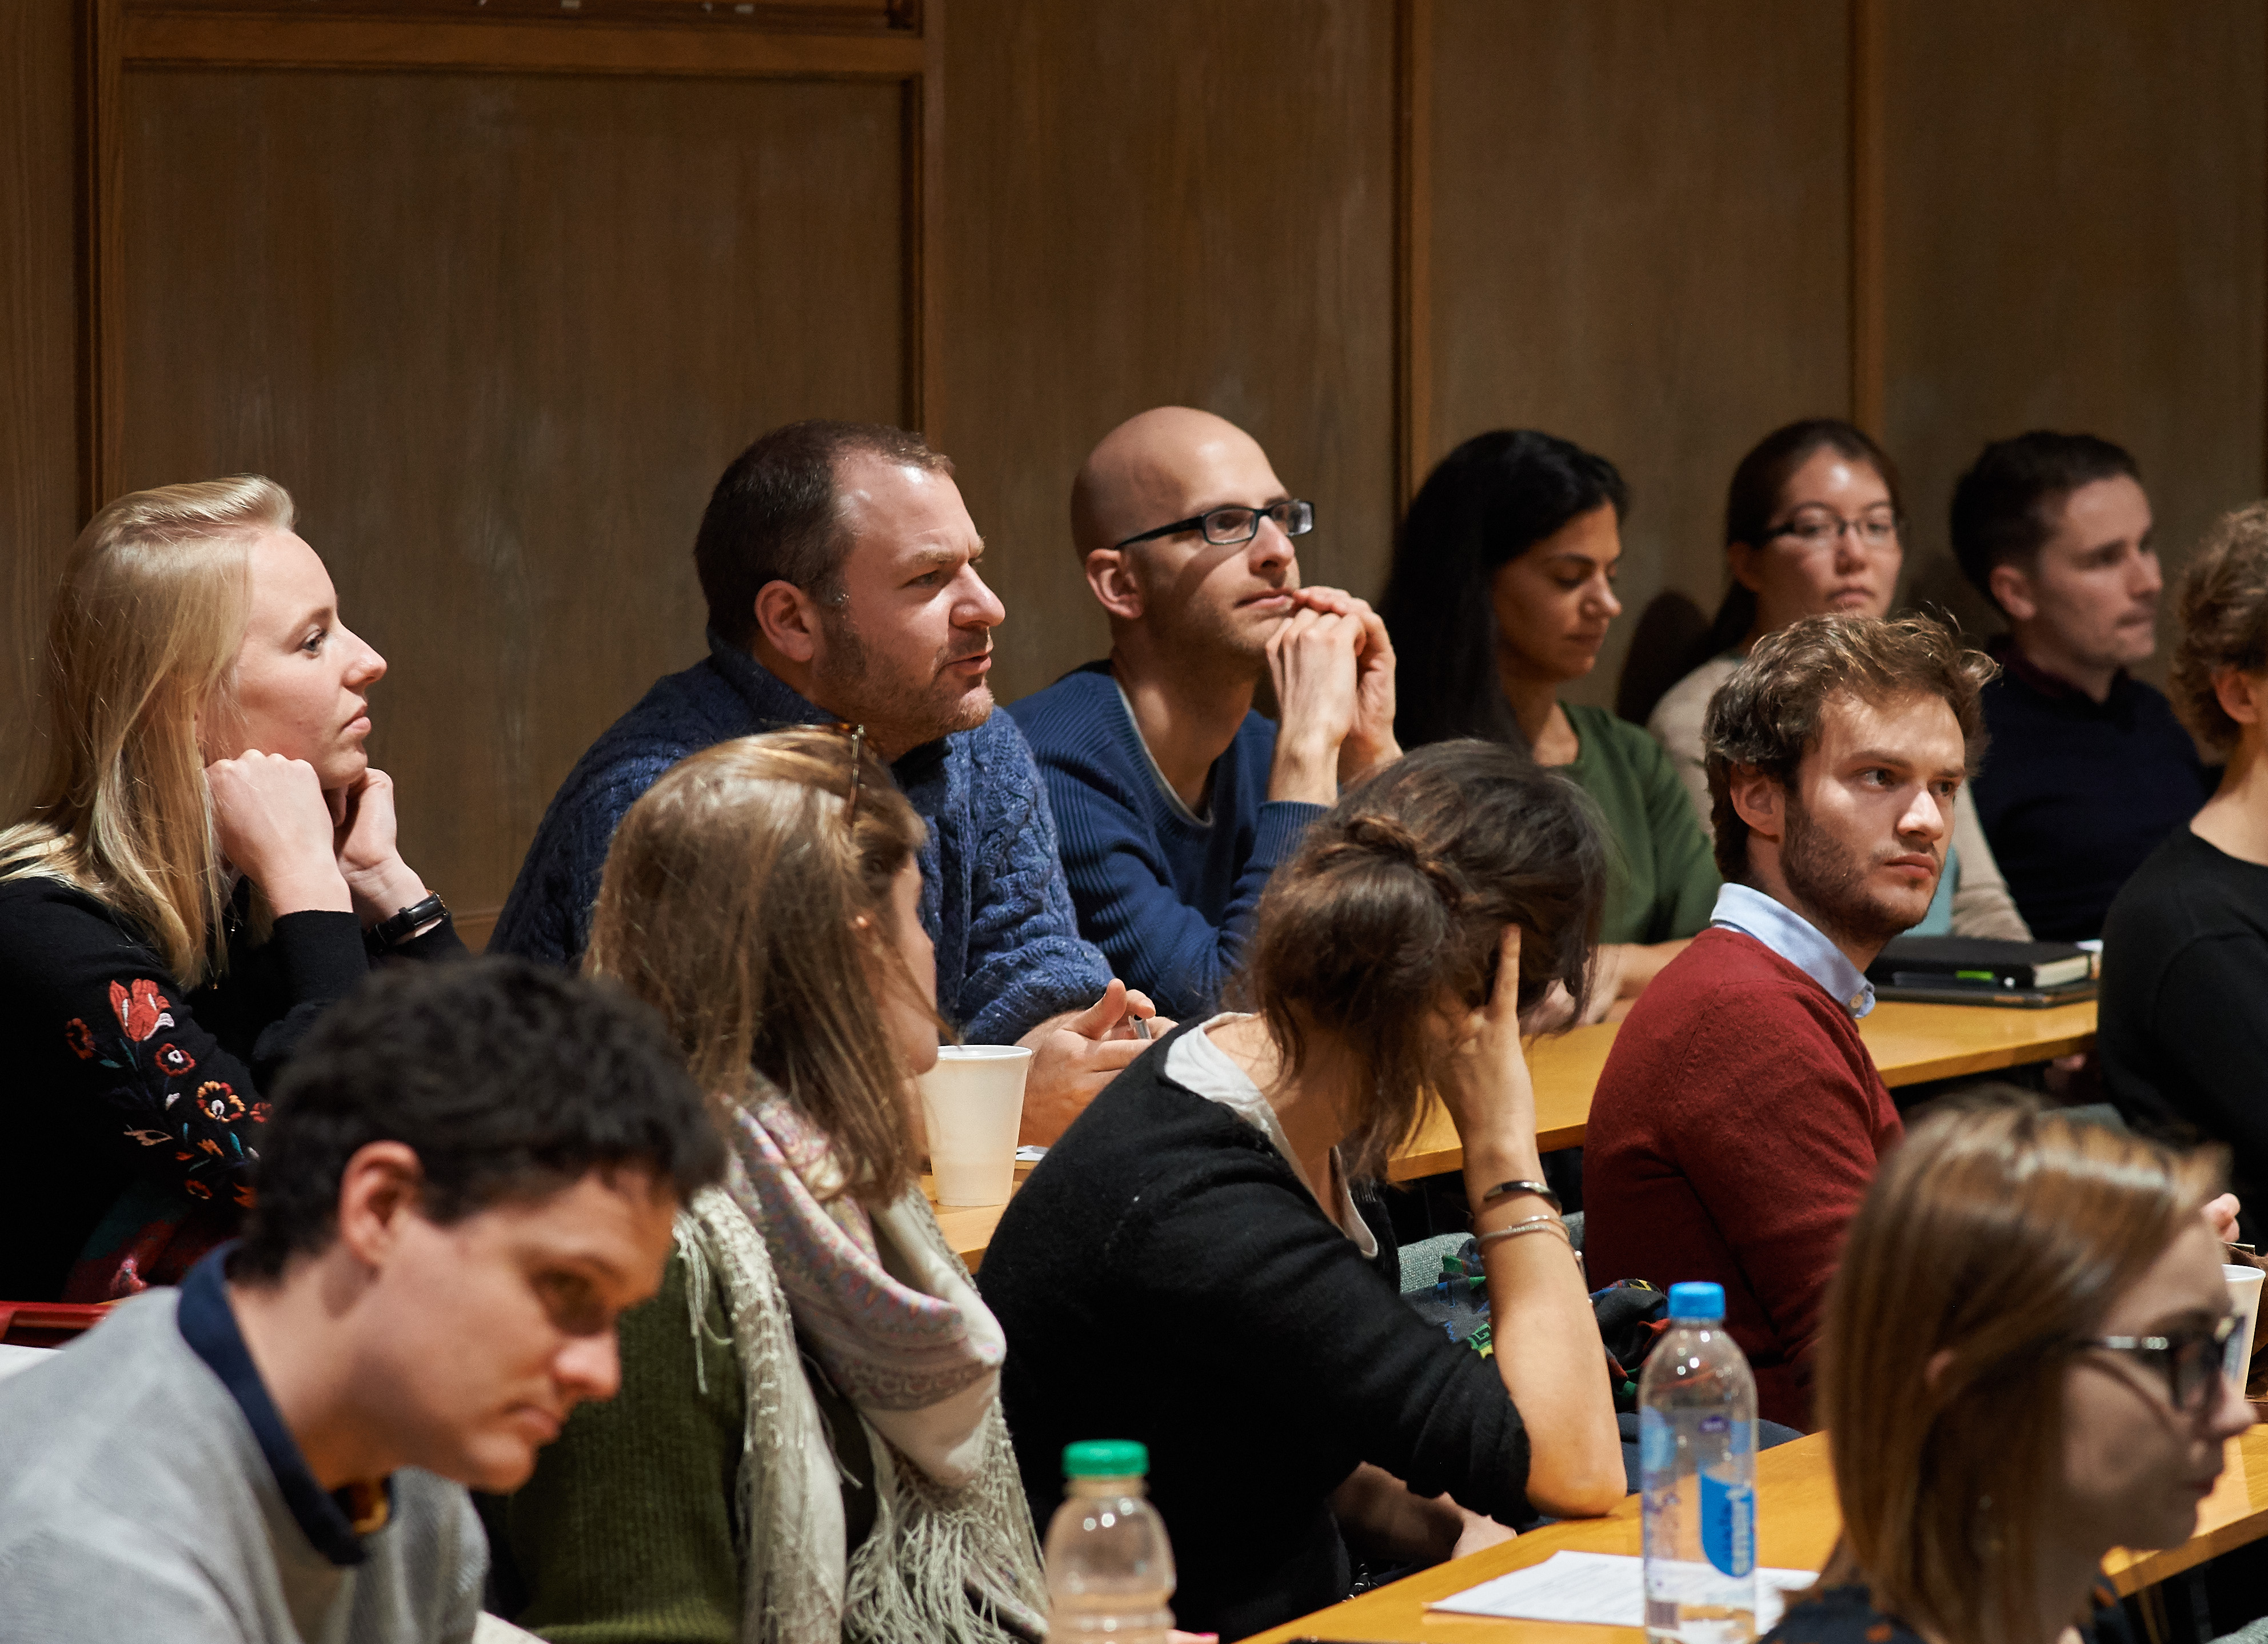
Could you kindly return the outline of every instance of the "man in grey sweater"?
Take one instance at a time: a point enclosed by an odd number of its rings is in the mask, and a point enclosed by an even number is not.
[[[389,1644],[471,1639],[478,1615],[487,1553],[465,1486],[515,1488],[576,1403],[616,1390],[615,1316],[658,1288],[681,1200],[722,1175],[722,1149],[699,1098],[650,1014],[596,985],[518,961],[490,960],[378,976],[316,1028],[278,1087],[247,1237],[193,1268],[180,1289],[135,1295],[77,1345],[0,1385],[0,1641],[166,1640],[171,1644]]]

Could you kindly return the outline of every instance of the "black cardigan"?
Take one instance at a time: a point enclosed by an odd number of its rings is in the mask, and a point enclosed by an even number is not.
[[[234,935],[230,969],[217,982],[190,992],[179,986],[144,932],[97,898],[55,879],[34,876],[0,881],[0,1037],[12,1066],[0,1103],[18,1166],[0,1200],[0,1300],[97,1299],[151,1281],[168,1282],[241,1218],[273,1078],[322,1010],[359,983],[369,969],[357,918],[350,912],[309,910],[279,917],[264,945]],[[394,951],[414,960],[460,955],[464,947],[448,922]],[[230,920],[240,923],[249,888],[242,886]]]
[[[1374,1463],[1427,1495],[1450,1492],[1465,1506],[1516,1525],[1529,1521],[1528,1438],[1494,1365],[1425,1323],[1400,1300],[1394,1245],[1381,1213],[1366,1215],[1380,1236],[1380,1259],[1367,1263],[1263,1135],[1230,1110],[1164,1078],[1167,1051],[1187,1025],[1117,1077],[1056,1144],[1004,1213],[977,1277],[1009,1342],[1002,1393],[1032,1509],[1042,1534],[1062,1495],[1062,1449],[1079,1439],[1138,1439],[1150,1448],[1150,1491],[1171,1536],[1179,1574],[1178,1626],[1239,1638],[1344,1597],[1350,1562],[1325,1499],[1362,1461]]]

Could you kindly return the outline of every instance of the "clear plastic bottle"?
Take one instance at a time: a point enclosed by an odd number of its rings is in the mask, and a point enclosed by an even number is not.
[[[1174,1621],[1168,1603],[1175,1585],[1174,1564],[1164,1522],[1146,1497],[1146,1446],[1132,1441],[1088,1441],[1067,1446],[1063,1457],[1068,1488],[1046,1534],[1044,1560],[1050,1596],[1050,1637],[1059,1644],[1072,1640],[1109,1640],[1109,1644],[1166,1644]]]
[[[1646,1360],[1639,1388],[1646,1633],[1660,1644],[1746,1644],[1756,1637],[1757,1579],[1755,1555],[1755,1383],[1746,1359],[1723,1326],[1724,1290],[1714,1283],[1680,1283],[1669,1289],[1669,1326]]]

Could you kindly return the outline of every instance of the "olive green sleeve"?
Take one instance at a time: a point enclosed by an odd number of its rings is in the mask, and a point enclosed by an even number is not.
[[[735,1484],[744,1439],[745,1387],[721,1296],[713,1284],[701,1299],[703,1341],[694,1340],[685,1262],[673,1256],[660,1293],[620,1321],[622,1388],[614,1400],[578,1406],[522,1489],[487,1506],[501,1589],[518,1587],[515,1623],[557,1644],[735,1644],[741,1631]]]
[[[1686,787],[1669,756],[1649,736],[1633,740],[1632,748],[1643,791],[1647,826],[1653,843],[1657,889],[1653,933],[1646,940],[1656,941],[1691,938],[1707,926],[1722,882],[1715,863],[1712,841],[1698,822]]]

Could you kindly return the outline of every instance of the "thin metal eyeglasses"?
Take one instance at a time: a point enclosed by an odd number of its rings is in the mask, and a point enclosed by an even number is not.
[[[863,723],[855,725],[842,721],[759,720],[767,732],[826,730],[848,737],[850,744],[850,782],[845,799],[846,831],[855,831],[855,820],[863,783],[863,756],[866,729]]]
[[[1766,528],[1764,534],[1767,542],[1785,536],[1795,539],[1806,551],[1815,551],[1833,546],[1847,533],[1854,534],[1862,547],[1880,551],[1897,544],[1903,522],[1894,516],[1876,516],[1852,521],[1831,514],[1807,516]]]
[[[2233,1309],[2208,1326],[2194,1326],[2154,1336],[2109,1336],[2081,1339],[2078,1345],[2130,1354],[2151,1368],[2164,1380],[2175,1409],[2193,1414],[2208,1404],[2214,1379],[2222,1375],[2226,1346],[2241,1320]]]
[[[1256,538],[1263,518],[1273,520],[1286,536],[1294,537],[1308,534],[1314,527],[1314,505],[1306,499],[1290,499],[1257,509],[1241,506],[1224,506],[1126,538],[1114,546],[1122,548],[1194,529],[1200,529],[1206,543],[1222,546],[1240,545]]]

